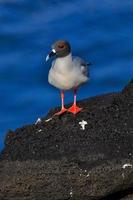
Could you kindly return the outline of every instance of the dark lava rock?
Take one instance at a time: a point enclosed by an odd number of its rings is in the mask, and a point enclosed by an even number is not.
[[[109,94],[88,99],[79,102],[79,105],[84,108],[75,118],[71,113],[67,113],[60,117],[55,117],[51,119],[52,115],[57,109],[51,111],[40,123],[23,127],[8,133],[5,140],[5,147],[0,156],[0,199],[3,200],[43,200],[65,200],[69,199],[82,200],[91,200],[95,199],[104,200],[133,200],[133,79],[121,92]],[[83,120],[86,121],[85,129],[84,131],[79,123]]]

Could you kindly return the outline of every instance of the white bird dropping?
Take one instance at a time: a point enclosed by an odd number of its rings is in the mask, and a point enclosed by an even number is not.
[[[38,124],[41,123],[41,118],[38,118],[36,122],[35,123],[36,126]]]
[[[121,167],[124,169],[128,167],[132,168],[133,167],[132,164],[128,163],[125,164]]]
[[[81,129],[84,130],[85,130],[85,125],[89,124],[86,122],[88,121],[82,120],[82,121],[78,123],[81,125]]]

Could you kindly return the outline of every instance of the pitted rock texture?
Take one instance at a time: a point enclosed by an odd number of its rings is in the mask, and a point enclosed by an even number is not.
[[[51,120],[47,121],[58,108],[53,110],[44,119],[43,117],[41,123],[31,125],[20,128],[15,131],[9,131],[5,140],[5,147],[0,156],[0,197],[2,200],[7,199],[33,199],[38,200],[42,199],[61,200],[68,199],[83,200],[100,199],[98,200],[110,199],[114,200],[119,199],[124,200],[128,199],[129,200],[133,199],[133,80],[120,92],[99,96],[84,100],[79,102],[78,105],[84,108],[81,113],[79,113],[75,118],[71,113],[67,113],[59,117],[53,117]],[[82,120],[86,121],[85,130],[82,130],[80,123]]]

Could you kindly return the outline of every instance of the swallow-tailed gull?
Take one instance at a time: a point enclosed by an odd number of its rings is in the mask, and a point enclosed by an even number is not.
[[[50,57],[55,56],[56,56],[55,60],[52,63],[52,65],[49,71],[48,78],[48,82],[52,85],[61,90],[61,100],[62,104],[61,109],[59,112],[55,113],[55,115],[60,115],[67,111],[72,113],[75,114],[76,114],[82,110],[82,108],[78,107],[76,104],[76,99],[77,87],[82,84],[88,81],[89,80],[88,71],[88,65],[91,63],[86,63],[85,61],[78,57],[73,57],[71,51],[71,47],[68,41],[60,40],[58,41],[57,41],[52,45],[52,49],[50,53],[47,55],[46,60],[47,61]],[[67,90],[71,90],[69,89],[73,89],[74,93],[74,101],[72,106],[68,109],[65,108],[64,103],[64,91]]]

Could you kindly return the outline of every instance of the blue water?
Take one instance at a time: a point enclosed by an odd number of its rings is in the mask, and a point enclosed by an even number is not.
[[[78,99],[82,99],[88,97],[109,92],[118,91],[133,77],[133,1],[131,0],[82,0],[67,0],[63,1],[59,0],[40,0],[36,1],[30,0],[0,0],[0,149],[2,149],[6,132],[10,129],[14,130],[18,127],[35,122],[37,118],[45,115],[49,109],[60,104],[59,91],[48,84],[47,80],[47,76],[50,66],[50,62],[45,63],[44,58],[50,50],[51,43],[58,39],[66,39],[71,43],[74,54],[92,62],[93,64],[90,69],[91,78],[89,83],[82,87],[79,91]],[[66,97],[66,103],[73,101],[72,93],[67,92]]]

